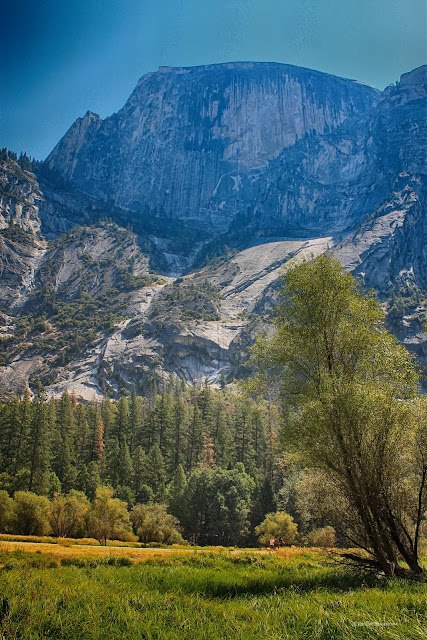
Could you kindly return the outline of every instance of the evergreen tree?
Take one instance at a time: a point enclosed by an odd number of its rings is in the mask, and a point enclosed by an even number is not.
[[[88,442],[89,428],[88,421],[87,421],[85,408],[82,404],[78,404],[74,409],[73,412],[75,424],[76,444],[76,463],[78,467],[85,464],[88,460],[90,448],[90,443]]]
[[[134,389],[130,397],[129,410],[129,447],[131,454],[137,445],[141,442],[143,427],[143,398],[137,396]]]
[[[15,426],[15,430],[16,436],[13,443],[14,453],[14,466],[12,472],[15,475],[24,469],[27,463],[27,438],[29,437],[30,427],[32,419],[32,406],[30,394],[28,386],[25,391],[23,400],[19,403],[18,420]]]
[[[104,450],[105,446],[104,441],[104,427],[102,417],[100,412],[97,412],[95,419],[95,425],[93,437],[92,458],[98,465],[101,470],[103,466]]]
[[[66,389],[60,399],[57,412],[57,421],[58,427],[56,431],[53,450],[54,456],[54,470],[63,485],[66,477],[68,482],[72,475],[71,467],[75,459],[74,452],[75,439],[74,420],[71,397]]]
[[[126,438],[124,438],[120,447],[119,458],[118,462],[119,482],[120,486],[131,486],[133,479],[133,467],[129,449]]]
[[[186,467],[189,472],[199,463],[203,446],[203,426],[201,412],[196,402],[194,402],[192,413],[189,424],[187,436],[187,446]]]
[[[110,441],[107,453],[106,467],[107,477],[113,488],[117,487],[120,483],[120,471],[119,467],[120,451],[120,447],[118,439],[115,437]]]
[[[87,466],[87,473],[86,488],[85,492],[89,499],[92,500],[95,498],[97,488],[102,484],[100,475],[99,466],[96,461],[91,461]]]
[[[129,431],[129,407],[127,397],[123,396],[119,400],[117,404],[117,410],[115,418],[114,427],[114,433],[116,438],[121,442],[123,438],[127,438]]]
[[[146,501],[142,498],[146,498],[146,491],[145,487],[147,486],[148,478],[147,466],[148,464],[147,456],[141,446],[140,446],[135,449],[132,460],[133,466],[133,482],[132,486],[135,496],[136,501],[137,503]]]
[[[104,397],[101,407],[101,416],[104,428],[104,439],[107,444],[114,435],[115,411],[115,407],[111,401],[108,397]]]
[[[188,413],[187,408],[181,396],[177,395],[174,399],[172,412],[173,432],[171,439],[171,463],[172,469],[176,469],[183,459],[184,439],[185,432],[188,427]]]
[[[181,521],[185,514],[185,495],[188,483],[185,474],[183,466],[179,464],[167,489],[166,498],[169,513],[175,516]]]
[[[50,443],[49,438],[48,407],[44,394],[39,394],[34,399],[28,446],[29,475],[28,484],[28,490],[40,494],[47,494],[49,490]]]
[[[170,396],[163,392],[157,399],[156,403],[154,420],[155,424],[156,441],[164,458],[169,455],[169,444],[172,427],[172,420]]]
[[[155,500],[160,503],[164,497],[166,477],[164,461],[159,445],[155,445],[148,454],[147,475],[147,483],[154,492]]]

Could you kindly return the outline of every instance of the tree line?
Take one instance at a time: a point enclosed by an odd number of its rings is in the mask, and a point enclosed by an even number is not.
[[[256,402],[248,397],[223,390],[214,391],[206,384],[199,390],[173,377],[164,391],[151,397],[139,397],[135,392],[116,401],[107,398],[100,402],[81,403],[66,391],[59,397],[48,398],[41,389],[32,399],[29,391],[0,405],[0,488],[11,497],[27,492],[52,501],[72,495],[94,502],[101,487],[110,487],[115,499],[123,502],[130,511],[140,505],[167,505],[169,515],[178,519],[185,539],[198,544],[247,544],[256,542],[254,531],[266,514],[276,509],[278,493],[282,486],[282,469],[275,446],[278,418],[277,410],[267,402]],[[8,527],[21,534],[16,521]]]

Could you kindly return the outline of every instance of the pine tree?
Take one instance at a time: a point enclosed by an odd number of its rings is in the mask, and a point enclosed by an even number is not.
[[[88,451],[90,447],[88,440],[89,427],[84,406],[82,404],[78,404],[73,411],[75,424],[76,444],[76,462],[79,467],[87,462],[88,458]]]
[[[115,408],[111,401],[108,397],[104,397],[101,407],[101,417],[103,422],[104,428],[104,439],[107,444],[111,438],[114,437]]]
[[[170,437],[172,429],[172,421],[170,396],[164,392],[157,398],[155,410],[155,420],[156,440],[162,453],[162,456],[166,457],[168,453]]]
[[[100,476],[99,467],[95,461],[91,461],[87,467],[86,494],[91,501],[95,498],[97,488],[102,485]]]
[[[132,485],[133,477],[133,467],[128,445],[125,437],[120,447],[119,458],[118,462],[119,472],[119,484],[122,486],[126,486],[130,487]]]
[[[203,436],[203,442],[204,442],[202,455],[202,459],[200,465],[201,467],[216,468],[215,459],[215,451],[214,444],[212,439],[206,432]]]
[[[188,485],[183,466],[179,464],[169,485],[168,485],[166,497],[169,512],[180,520],[184,517],[185,505],[185,493]]]
[[[148,459],[142,447],[140,446],[135,449],[132,459],[133,467],[133,482],[132,487],[135,495],[136,503],[143,502],[146,497],[146,492],[145,487],[147,486],[148,478]]]
[[[120,447],[118,439],[116,437],[111,440],[107,451],[106,462],[106,471],[107,477],[109,481],[114,488],[120,484],[120,472],[119,465],[120,451]]]
[[[147,483],[153,491],[156,499],[159,503],[163,499],[165,488],[165,484],[166,478],[164,461],[159,445],[155,445],[148,454],[147,475]]]
[[[67,483],[71,480],[72,472],[71,467],[75,460],[74,449],[74,440],[75,436],[74,421],[71,397],[66,389],[60,399],[57,412],[57,421],[58,427],[55,434],[53,451],[54,455],[54,470],[63,485],[67,476]]]
[[[184,436],[186,428],[188,428],[188,412],[185,404],[183,401],[182,397],[177,395],[174,400],[172,413],[173,431],[171,439],[171,453],[170,453],[172,469],[176,469],[183,459],[184,458],[183,454]]]
[[[186,466],[188,471],[191,471],[199,462],[203,446],[203,426],[201,413],[196,401],[193,406],[192,415],[189,424],[187,436],[187,447]]]
[[[132,453],[137,445],[141,441],[143,426],[143,398],[137,396],[135,390],[133,390],[130,398],[129,409],[129,451]]]
[[[97,413],[95,420],[95,426],[93,438],[92,456],[93,460],[97,463],[101,471],[103,466],[104,450],[105,447],[104,442],[104,430],[103,421],[100,413]]]
[[[224,400],[217,398],[216,404],[214,410],[214,421],[212,433],[213,440],[215,447],[216,460],[219,466],[226,468],[230,465],[231,461],[231,454],[230,456],[232,431],[228,423],[227,411]]]
[[[16,437],[14,440],[14,466],[11,474],[15,475],[26,467],[27,460],[26,441],[30,432],[32,417],[32,406],[30,394],[28,386],[25,391],[23,400],[19,403],[18,420],[15,427]]]
[[[119,400],[117,404],[117,412],[115,417],[114,430],[115,437],[117,437],[120,442],[129,435],[129,407],[127,397],[122,396]]]
[[[33,412],[28,441],[29,478],[28,483],[28,490],[40,494],[47,494],[49,490],[49,471],[50,455],[49,436],[48,407],[44,393],[36,396],[33,405]]]

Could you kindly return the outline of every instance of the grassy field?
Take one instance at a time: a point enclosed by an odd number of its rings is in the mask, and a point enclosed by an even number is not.
[[[170,550],[86,547],[41,544],[25,545],[15,542],[1,542],[0,547],[0,637],[30,640],[42,638],[75,639],[214,640],[354,640],[377,639],[414,640],[427,638],[427,584],[375,577],[364,578],[330,562],[325,553],[318,550],[285,549],[274,553],[252,550],[209,549],[205,550]]]

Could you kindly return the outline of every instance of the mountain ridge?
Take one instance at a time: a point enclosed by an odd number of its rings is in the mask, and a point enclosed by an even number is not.
[[[311,86],[310,100],[302,99],[307,73],[297,68],[298,81],[283,80],[282,94],[263,111],[263,101],[278,81],[269,63],[239,63],[246,68],[202,70],[155,72],[138,85],[123,108],[108,124],[91,111],[76,121],[35,176],[4,153],[0,159],[0,245],[2,324],[0,331],[0,395],[44,384],[52,394],[74,389],[81,398],[147,390],[173,373],[196,385],[205,378],[212,384],[244,376],[247,349],[260,331],[266,330],[282,271],[299,258],[328,249],[368,288],[374,287],[388,315],[390,327],[427,368],[427,337],[423,330],[427,306],[427,220],[425,212],[427,178],[425,165],[427,70],[425,66],[403,75],[400,82],[381,91],[358,86],[347,105],[339,106],[347,94],[340,90],[350,82],[352,93],[357,81],[327,78],[326,87]],[[155,191],[148,191],[146,207],[127,207],[125,196],[149,183]],[[306,125],[303,136],[271,141],[276,126],[287,121],[288,133]],[[221,82],[237,73],[246,74],[224,98]],[[158,206],[158,199],[185,205],[172,211]],[[193,74],[209,84],[180,85]],[[153,88],[151,105],[142,101],[148,86]],[[203,204],[202,209],[185,209],[189,201]],[[112,174],[114,178],[103,192],[99,186]],[[276,115],[278,101],[288,110]],[[269,67],[269,72],[260,80],[259,69]],[[309,115],[301,120],[301,104]],[[307,76],[324,79],[321,71]],[[180,174],[167,169],[179,165]]]

